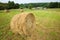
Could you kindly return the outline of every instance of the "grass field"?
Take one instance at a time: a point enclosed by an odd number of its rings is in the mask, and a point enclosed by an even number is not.
[[[36,10],[24,9],[24,12],[31,12],[35,15],[36,19],[36,23],[37,27],[36,26],[37,29],[38,34],[39,33],[41,39],[39,40],[60,40],[60,9],[50,9],[40,10]],[[6,13],[2,10],[0,10],[0,40],[24,40],[20,35],[16,35],[13,33],[12,32],[10,29],[10,28],[9,24],[12,17],[17,14],[21,13],[19,9],[11,9],[10,12]]]

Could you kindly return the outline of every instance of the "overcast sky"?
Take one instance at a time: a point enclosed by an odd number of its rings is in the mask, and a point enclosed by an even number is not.
[[[60,2],[60,0],[10,0],[10,1],[14,1],[16,3],[21,3],[19,4],[24,3],[32,3],[43,2]],[[9,1],[9,0],[0,0],[0,2],[4,2],[5,3]]]

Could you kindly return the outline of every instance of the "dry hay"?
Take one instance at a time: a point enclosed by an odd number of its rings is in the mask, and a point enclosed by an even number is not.
[[[29,39],[34,40],[32,38],[34,37],[32,36],[34,32],[36,26],[35,22],[35,18],[33,14],[31,13],[26,13],[28,14],[24,13],[21,13],[23,14],[18,14],[13,17],[10,24],[12,32],[17,33],[18,33],[24,37],[24,38],[27,37],[27,39],[25,40],[31,40]],[[35,31],[35,33],[36,33],[36,32]]]
[[[5,8],[4,12],[7,13],[10,11],[6,9]]]
[[[24,10],[22,9],[20,9],[20,12],[24,12]]]

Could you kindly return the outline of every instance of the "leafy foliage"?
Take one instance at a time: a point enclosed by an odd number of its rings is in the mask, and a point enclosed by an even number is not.
[[[0,3],[0,10],[7,9],[15,9],[19,8],[20,5],[17,3],[16,4],[12,1],[8,1],[8,3]]]

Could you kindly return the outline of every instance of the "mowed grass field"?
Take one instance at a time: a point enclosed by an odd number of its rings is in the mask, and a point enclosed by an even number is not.
[[[38,10],[36,10],[24,9],[24,12],[22,13],[26,12],[24,13],[31,12],[35,15],[36,20],[36,24],[37,32],[39,33],[40,39],[41,40],[60,40],[60,9],[48,9],[42,10],[44,9],[40,10],[42,9]],[[8,11],[7,13],[3,11],[5,10],[0,10],[0,40],[24,40],[23,37],[21,37],[18,33],[17,35],[13,33],[10,29],[10,22],[13,16],[17,14],[21,14],[20,9],[11,9],[9,13]]]

